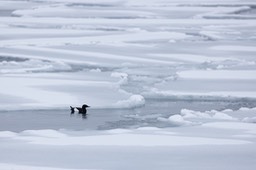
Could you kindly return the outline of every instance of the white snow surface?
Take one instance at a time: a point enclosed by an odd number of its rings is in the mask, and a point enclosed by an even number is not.
[[[213,99],[218,98],[255,98],[255,70],[256,66],[255,53],[255,20],[254,1],[240,1],[234,0],[214,1],[210,0],[204,1],[184,0],[180,1],[132,0],[80,1],[82,0],[22,1],[3,0],[1,2],[0,23],[0,110],[13,110],[65,108],[67,105],[87,103],[96,108],[125,108],[142,106],[145,98],[176,98],[197,99],[201,97]],[[144,99],[134,100],[134,95],[144,97]],[[8,107],[15,102],[15,107]]]
[[[0,5],[0,115],[6,117],[5,111],[40,110],[66,109],[70,106],[79,106],[86,102],[93,109],[120,109],[135,110],[146,105],[148,100],[155,100],[204,101],[256,101],[256,50],[255,46],[256,36],[256,0],[92,0],[1,0]],[[151,126],[145,123],[143,127],[137,127],[129,129],[114,128],[110,130],[85,130],[77,131],[65,129],[33,129],[18,131],[5,130],[0,132],[0,170],[76,170],[97,169],[120,170],[141,169],[152,170],[156,169],[195,170],[201,169],[212,170],[224,170],[228,169],[241,170],[254,170],[256,166],[256,108],[243,107],[237,110],[230,108],[223,110],[181,109],[179,113],[174,113],[170,109],[168,116],[162,114],[160,110],[156,113],[143,115],[126,115],[126,117],[139,122],[148,121],[166,126],[160,128]]]

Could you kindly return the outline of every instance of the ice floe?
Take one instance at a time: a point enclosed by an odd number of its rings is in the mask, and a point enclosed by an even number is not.
[[[121,108],[134,108],[143,106],[145,104],[145,100],[143,96],[139,95],[133,95],[127,100],[122,100],[117,102],[114,106],[114,107]]]
[[[36,0],[2,0],[0,7],[0,116],[6,116],[4,110],[68,109],[70,105],[81,106],[82,103],[88,103],[92,109],[122,108],[125,113],[123,117],[140,125],[126,129],[120,126],[107,130],[89,130],[83,131],[44,129],[32,129],[13,132],[9,130],[0,132],[0,169],[9,170],[28,170],[43,169],[50,170],[99,169],[123,170],[140,169],[154,170],[185,169],[195,170],[202,169],[240,169],[255,170],[255,128],[255,103],[256,89],[255,68],[256,64],[255,55],[255,7],[256,3],[252,0],[182,0],[176,1],[158,0]],[[136,114],[136,108],[145,106],[150,99],[156,100],[160,99],[186,101],[211,101],[216,104],[220,100],[237,106],[205,111],[201,108],[188,109],[184,108],[175,113],[172,109],[166,111],[155,109],[152,113]]]

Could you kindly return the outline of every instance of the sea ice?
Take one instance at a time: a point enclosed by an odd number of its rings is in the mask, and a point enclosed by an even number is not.
[[[104,122],[113,123],[116,109],[123,109],[116,126],[109,130],[86,130],[76,131],[64,129],[60,130],[45,128],[36,130],[25,124],[18,122],[28,130],[22,131],[16,123],[17,132],[6,130],[0,132],[0,169],[9,170],[33,170],[37,169],[56,170],[93,169],[128,170],[132,169],[191,170],[205,169],[210,170],[242,169],[255,170],[256,137],[255,110],[256,82],[255,35],[256,21],[255,10],[256,2],[252,0],[171,0],[47,0],[43,1],[35,0],[2,0],[0,7],[0,116],[6,120],[3,129],[12,126],[11,119],[18,114],[16,121],[28,110],[36,111],[42,109],[61,109],[69,111],[69,106],[80,106],[84,103],[90,105],[93,111],[109,109],[110,113]],[[193,104],[193,101],[212,102],[211,108],[204,107],[190,109],[184,108],[179,111],[158,109],[160,102],[179,101]],[[155,108],[142,114],[138,108],[143,109],[149,101]],[[93,123],[88,119],[84,119],[76,126]],[[128,125],[129,129],[124,129],[125,123],[121,118],[129,119]],[[221,102],[228,103],[225,107],[215,106]],[[97,117],[95,123],[102,121],[103,117]],[[41,122],[30,119],[31,123]],[[49,120],[45,119],[46,127]]]

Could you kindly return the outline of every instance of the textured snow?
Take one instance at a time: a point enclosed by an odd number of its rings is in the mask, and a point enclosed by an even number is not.
[[[144,105],[145,104],[145,100],[143,96],[139,95],[133,95],[127,100],[118,101],[115,105],[116,107],[121,108],[129,108],[140,107]]]
[[[181,111],[181,115],[185,118],[197,118],[201,119],[199,118],[206,119],[212,119],[229,120],[236,120],[236,118],[234,118],[231,116],[223,112],[221,112],[214,110],[203,112],[191,110],[186,109],[182,109]]]
[[[143,106],[143,100],[133,100],[132,96],[140,95],[146,98],[180,98],[188,100],[203,98],[209,100],[237,98],[255,98],[255,65],[254,34],[255,26],[253,8],[254,2],[230,0],[220,1],[155,1],[111,1],[58,1],[6,1],[1,2],[0,33],[0,81],[2,82],[0,94],[1,108],[8,110],[14,102],[17,106],[10,109],[14,110],[40,108],[62,108],[72,104],[80,104],[85,102],[96,108],[117,107],[123,108]],[[58,91],[54,86],[59,86]],[[22,99],[17,103],[17,98]]]
[[[178,126],[182,126],[191,125],[192,123],[192,122],[184,120],[184,118],[180,115],[173,115],[168,118],[168,119],[160,117],[157,119],[160,121],[168,122],[174,125]]]
[[[144,169],[150,170],[157,169],[196,170],[200,169],[215,170],[238,169],[255,170],[256,119],[255,115],[256,85],[256,44],[255,0],[92,0],[2,0],[0,7],[0,117],[7,121],[0,128],[6,130],[0,131],[0,170],[29,170],[44,169],[48,170],[101,169],[117,170]],[[103,113],[94,122],[85,117],[79,123],[81,131],[45,128],[39,129],[29,129],[29,125],[23,124],[23,115],[28,109],[32,113],[42,109],[49,110],[68,110],[70,105],[80,106],[84,103],[91,105],[91,111]],[[211,110],[206,107],[189,109],[184,107],[179,111],[161,109],[159,104],[178,101],[182,102],[207,101],[212,103]],[[91,130],[83,129],[84,125],[107,123],[112,124],[114,118],[119,120],[107,130]],[[27,122],[48,124],[47,113],[41,122],[32,116]],[[155,107],[151,110],[141,111],[148,102]],[[26,129],[14,132],[9,129],[12,125]],[[230,103],[224,106],[215,106],[221,101]],[[70,115],[70,123],[73,118],[81,118],[78,114]],[[18,126],[11,121],[17,116],[14,122],[20,121]],[[58,116],[60,125],[63,119]],[[119,108],[122,113],[116,112]]]

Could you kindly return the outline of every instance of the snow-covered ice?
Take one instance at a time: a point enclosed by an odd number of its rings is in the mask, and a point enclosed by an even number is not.
[[[242,98],[247,97],[252,98],[256,95],[254,85],[255,79],[254,38],[255,34],[254,30],[255,26],[253,8],[254,2],[248,1],[244,2],[227,0],[218,2],[214,1],[160,1],[99,1],[95,2],[83,1],[21,1],[5,1],[1,2],[1,10],[6,13],[0,18],[1,34],[0,48],[1,82],[4,82],[3,86],[12,84],[9,88],[18,90],[7,90],[2,86],[0,95],[11,102],[16,98],[23,98],[22,102],[18,102],[15,109],[27,109],[36,107],[49,108],[64,108],[69,103],[88,102],[93,106],[98,107],[117,106],[120,101],[127,100],[133,95],[141,95],[147,98],[151,98],[195,97],[201,96],[205,98],[218,97],[237,97]],[[125,73],[120,90],[114,87],[120,80],[112,79],[116,72]],[[98,82],[93,78],[85,78],[94,70],[102,70],[97,74]],[[59,81],[57,90],[53,90],[51,75]],[[98,102],[99,96],[89,92],[85,89],[92,91],[104,91],[100,99],[105,101]],[[80,83],[89,84],[82,90],[77,94],[77,87]],[[109,93],[105,90],[105,86],[101,80],[105,80],[110,88]],[[41,80],[46,82],[39,87],[33,83]],[[7,108],[9,102],[1,104],[1,108]],[[42,99],[44,95],[48,97],[47,101]],[[23,78],[32,76],[36,78],[30,79]],[[81,76],[77,77],[77,72],[81,72]],[[154,68],[162,68],[155,72]],[[123,90],[129,93],[119,93]],[[30,95],[32,93],[40,95]],[[45,76],[41,76],[43,72]]]
[[[256,89],[256,50],[255,46],[256,36],[256,2],[252,0],[100,0],[29,0],[0,0],[0,123],[0,169],[8,170],[15,169],[44,169],[48,170],[101,169],[212,169],[255,169]],[[69,106],[81,106],[84,102],[91,106],[88,117],[74,121],[79,115],[69,115]]]

